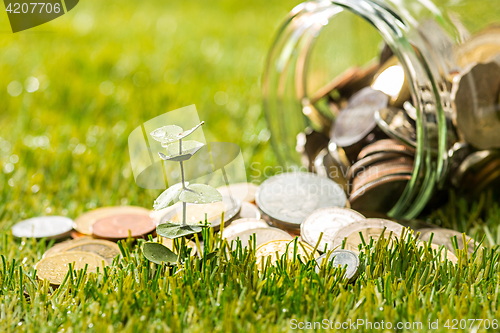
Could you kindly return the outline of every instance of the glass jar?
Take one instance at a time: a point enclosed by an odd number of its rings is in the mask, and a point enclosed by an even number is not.
[[[498,106],[499,88],[494,78],[483,79],[479,76],[492,71],[490,67],[478,68],[477,63],[488,64],[499,59],[500,47],[499,28],[492,25],[500,20],[500,7],[486,0],[335,0],[331,1],[311,1],[300,4],[291,11],[280,28],[269,54],[263,80],[264,107],[271,133],[272,144],[281,164],[286,167],[305,162],[299,151],[306,149],[305,163],[312,171],[319,157],[322,161],[333,158],[347,160],[343,168],[349,167],[354,162],[350,156],[340,156],[337,145],[331,141],[331,129],[339,109],[346,109],[345,101],[337,103],[321,102],[321,98],[328,95],[329,101],[340,93],[331,88],[350,75],[350,70],[356,69],[355,76],[362,72],[368,82],[355,81],[360,87],[369,86],[375,89],[376,81],[391,62],[400,68],[405,80],[400,82],[396,74],[386,79],[400,90],[393,96],[389,89],[377,88],[390,96],[390,107],[396,106],[414,121],[414,143],[413,169],[401,191],[392,193],[398,198],[385,213],[395,218],[414,218],[424,209],[433,195],[450,185],[450,172],[455,169],[471,151],[500,148],[500,114]],[[372,132],[356,153],[379,134]],[[492,100],[491,93],[498,95]],[[491,125],[487,131],[481,129]]]

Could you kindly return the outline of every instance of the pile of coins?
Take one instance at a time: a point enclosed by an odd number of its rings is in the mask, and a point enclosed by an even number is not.
[[[66,275],[70,264],[74,263],[73,269],[77,270],[83,268],[87,265],[87,272],[93,272],[102,271],[104,266],[111,264],[114,258],[121,254],[116,243],[119,239],[134,238],[144,238],[154,234],[156,226],[150,211],[144,208],[131,206],[116,206],[99,208],[83,214],[74,220],[61,216],[45,216],[32,218],[16,223],[12,228],[12,234],[17,238],[27,238],[60,240],[70,237],[74,239],[57,243],[46,251],[41,261],[36,264],[38,279],[47,280],[52,286],[58,286]]]
[[[302,103],[316,115],[331,115],[335,120],[329,125],[324,120],[322,132],[316,132],[309,128],[297,137],[297,150],[303,154],[303,162],[309,170],[332,179],[343,187],[353,208],[368,211],[387,213],[394,207],[410,180],[416,164],[414,157],[417,145],[417,130],[425,131],[417,128],[417,111],[411,96],[406,73],[398,59],[386,44],[377,61],[366,68],[350,68]],[[441,190],[451,186],[465,194],[474,195],[488,188],[493,188],[500,183],[500,26],[492,26],[470,37],[464,43],[457,45],[438,27],[432,29],[432,40],[441,40],[442,56],[446,61],[448,73],[443,73],[443,89],[440,93],[443,102],[447,128],[445,172],[440,183]],[[424,129],[432,142],[426,143],[426,148],[430,154],[438,154],[437,139],[440,134],[433,121]],[[425,117],[430,117],[431,111],[424,110]],[[425,108],[437,107],[426,104]]]
[[[37,265],[37,274],[40,279],[49,281],[52,286],[58,286],[66,275],[70,264],[74,263],[73,269],[77,270],[83,268],[87,265],[87,272],[93,272],[102,271],[103,267],[112,263],[113,259],[121,254],[116,242],[130,237],[136,239],[141,238],[146,239],[150,236],[154,237],[157,224],[164,223],[168,221],[177,221],[181,218],[179,205],[161,211],[155,212],[141,207],[129,206],[103,207],[85,213],[74,220],[61,216],[45,216],[32,218],[16,223],[12,228],[13,235],[17,238],[29,238],[53,240],[61,240],[72,236],[73,240],[60,242],[47,250],[42,259]],[[251,203],[255,201],[255,193],[257,186],[245,183],[218,189],[224,193],[222,202],[203,205],[189,205],[187,212],[188,221],[192,222],[204,221],[206,216],[212,227],[217,231],[221,223],[221,213],[224,212],[225,225],[238,218],[260,219],[260,212],[256,206]],[[174,247],[173,240],[162,238],[161,243],[171,249]],[[191,254],[197,254],[197,248],[193,241],[188,241],[186,245],[192,249]],[[242,203],[238,198],[242,197],[247,201]]]
[[[104,266],[110,265],[113,261],[115,257],[120,256],[120,250],[116,243],[105,240],[94,239],[90,237],[83,237],[76,239],[59,243],[47,250],[40,261],[36,265],[38,279],[47,280],[53,286],[59,286],[62,282],[68,271],[70,264],[74,263],[72,269],[78,270],[86,268],[87,272],[91,273],[103,272]]]
[[[234,250],[238,239],[242,245],[256,249],[257,265],[259,269],[267,262],[272,263],[286,255],[291,259],[293,251],[306,260],[316,258],[318,273],[329,261],[335,267],[346,267],[346,278],[353,282],[359,272],[359,249],[363,242],[369,243],[371,238],[376,241],[382,234],[390,243],[401,236],[404,228],[412,226],[415,232],[420,231],[420,241],[429,242],[432,234],[432,241],[429,245],[432,250],[438,251],[442,245],[447,250],[441,252],[441,261],[445,258],[454,263],[458,262],[451,239],[456,236],[459,248],[464,248],[462,234],[452,230],[439,228],[425,223],[409,223],[401,221],[404,225],[388,219],[367,218],[359,212],[347,207],[346,196],[340,185],[327,178],[310,173],[295,172],[282,174],[269,178],[259,186],[255,196],[255,202],[262,214],[262,219],[253,218],[234,219],[223,231],[223,236]],[[473,253],[475,243],[468,237],[468,253]],[[299,236],[299,240],[295,246],[295,236]],[[418,246],[427,246],[420,242]]]
[[[278,175],[270,178],[258,186],[251,184],[239,184],[234,189],[240,188],[241,192],[235,191],[228,202],[238,203],[236,211],[234,206],[216,206],[219,212],[229,213],[222,234],[233,250],[239,240],[243,246],[251,246],[256,252],[258,269],[287,257],[291,260],[296,254],[305,261],[316,259],[318,273],[328,262],[335,267],[345,268],[346,278],[353,282],[358,273],[360,245],[373,239],[377,240],[385,230],[384,237],[391,241],[401,236],[404,226],[394,221],[383,219],[367,218],[362,214],[347,207],[349,202],[341,186],[330,179],[311,173],[296,172]],[[166,220],[175,210],[152,212],[141,207],[123,206],[99,208],[83,214],[74,221],[65,217],[54,216],[38,217],[19,222],[12,227],[13,236],[20,238],[27,237],[54,239],[62,239],[70,235],[75,239],[61,242],[47,250],[37,266],[37,278],[49,281],[52,286],[60,286],[70,266],[76,270],[87,267],[87,272],[99,272],[121,255],[116,241],[127,237],[142,238],[154,236],[156,224]],[[461,234],[455,231],[427,226],[421,230],[421,240],[429,241],[433,233],[431,248],[436,249],[442,245],[448,249],[447,259],[456,263],[451,237],[456,236],[459,246],[464,246]],[[216,208],[197,205],[200,210],[192,211],[195,216],[200,216],[207,211],[215,212]],[[189,239],[186,245],[192,249],[191,255],[198,254],[196,243]],[[161,243],[173,250],[174,245],[172,240],[162,238]],[[475,247],[470,241],[468,250],[471,254]],[[212,221],[220,221],[213,213]],[[212,227],[217,231],[221,224]]]

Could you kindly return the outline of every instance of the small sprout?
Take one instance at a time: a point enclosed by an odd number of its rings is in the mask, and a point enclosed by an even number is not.
[[[173,223],[166,223],[158,225],[156,230],[158,235],[166,238],[173,239],[199,233],[208,225],[197,224],[189,225],[186,222],[186,215],[187,203],[201,204],[212,203],[223,200],[221,194],[214,188],[208,185],[202,184],[197,184],[189,185],[185,180],[183,162],[188,160],[205,145],[203,143],[193,140],[182,140],[204,124],[204,121],[189,130],[185,131],[180,127],[175,125],[163,126],[150,133],[153,139],[160,142],[163,148],[166,148],[167,154],[158,151],[159,156],[162,160],[179,162],[180,166],[182,182],[174,185],[165,190],[154,202],[154,209],[159,210],[170,206],[179,201],[183,201],[183,219],[181,224]],[[171,262],[182,260],[181,255],[177,256],[167,248],[160,244],[156,243],[144,243],[144,256],[149,260],[156,263],[167,262]]]

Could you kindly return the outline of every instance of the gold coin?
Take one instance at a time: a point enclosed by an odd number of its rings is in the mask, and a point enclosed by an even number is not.
[[[65,248],[69,246],[75,242],[76,241],[74,240],[68,240],[63,242],[55,244],[55,245],[48,249],[47,249],[42,258],[53,255],[57,253],[63,252]],[[78,241],[80,241],[84,239],[92,239],[91,237],[85,236],[87,237],[83,237],[76,239]]]
[[[257,191],[258,187],[257,185],[250,183],[236,183],[234,184],[229,184],[229,186],[222,186],[217,188],[223,197],[227,196],[228,197],[232,196],[237,198],[242,202],[246,202],[255,203],[255,195]]]
[[[221,217],[222,212],[224,212],[226,208],[224,202],[220,201],[222,202],[218,202],[207,204],[203,204],[191,205],[187,206],[186,212],[187,222],[189,224],[196,224],[205,221],[205,214],[207,214],[207,220],[210,224],[210,222],[217,219]],[[183,215],[182,211],[176,213],[171,220],[173,222],[182,222]]]
[[[372,218],[357,221],[347,225],[336,234],[333,240],[333,244],[330,248],[338,247],[342,245],[342,241],[346,239],[345,248],[359,254],[358,245],[362,243],[359,233],[361,233],[365,242],[367,245],[372,237],[376,241],[380,236],[385,226],[384,238],[388,238],[392,231],[390,242],[394,241],[395,238],[399,238],[404,227],[398,223],[388,220]]]
[[[446,256],[447,260],[448,260],[455,264],[458,262],[458,258],[449,250],[446,251]],[[436,244],[432,243],[430,244],[431,250],[431,251],[434,255],[434,250],[439,253],[440,246]],[[446,248],[443,248],[443,250],[441,250],[440,257],[441,261],[444,261],[444,256]],[[427,245],[429,244],[420,242],[418,246],[420,247],[418,248],[429,246]]]
[[[409,85],[404,70],[396,56],[393,56],[385,62],[375,75],[372,85],[373,89],[381,91],[391,97],[390,104],[401,108],[404,102],[410,99],[410,94]]]
[[[266,262],[268,257],[270,256],[270,263],[274,265],[277,260],[284,254],[287,253],[288,255],[288,260],[293,260],[294,246],[294,240],[272,240],[257,247],[255,254],[257,259],[256,263],[260,269],[262,261]],[[315,258],[319,257],[319,253],[315,252],[313,247],[306,243],[302,242],[297,242],[297,250],[296,254],[301,256],[302,262],[307,261],[308,257],[312,257]],[[277,253],[279,257],[276,256]]]
[[[42,280],[47,280],[53,285],[60,285],[68,271],[70,262],[75,264],[71,267],[76,270],[84,269],[87,264],[87,273],[96,273],[98,268],[101,273],[104,267],[105,259],[97,254],[85,252],[73,251],[75,252],[65,252],[56,254],[45,258],[36,264],[37,273],[37,277]]]
[[[489,61],[500,53],[500,25],[493,25],[476,34],[464,43],[457,46],[454,51],[454,55],[456,60],[461,67],[465,67],[470,64],[475,63],[483,63]]]
[[[223,233],[223,238],[233,239],[233,237],[239,233],[249,230],[263,228],[270,228],[271,226],[265,221],[260,219],[248,218],[243,218],[232,221],[230,225],[224,228]]]
[[[420,239],[427,242],[430,238],[431,234],[433,234],[432,242],[438,245],[444,245],[450,252],[455,250],[452,243],[451,238],[456,236],[459,250],[464,248],[462,233],[454,230],[442,228],[425,228],[423,229],[419,229],[420,235]],[[475,248],[476,243],[470,237],[466,236],[467,248],[469,255],[473,253]]]
[[[108,264],[112,264],[114,257],[121,255],[119,248],[116,243],[105,240],[93,239],[85,239],[81,240],[79,239],[69,244],[63,248],[62,248],[61,252],[73,252],[73,251],[94,253],[104,258]]]
[[[92,235],[92,225],[98,220],[116,215],[133,214],[150,214],[150,210],[141,207],[131,206],[114,206],[112,207],[104,207],[93,210],[85,213],[81,215],[75,220],[73,224],[73,228],[79,232],[86,235]]]

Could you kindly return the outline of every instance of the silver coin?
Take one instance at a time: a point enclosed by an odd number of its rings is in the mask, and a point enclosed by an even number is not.
[[[347,179],[345,177],[345,169],[343,164],[336,159],[334,157],[327,148],[324,148],[316,157],[313,164],[313,169],[315,173],[322,177],[327,177],[342,186],[345,191],[348,187]]]
[[[347,107],[343,110],[339,114],[332,129],[331,138],[339,147],[348,147],[358,142],[368,135],[376,126],[374,115],[374,111],[387,107],[389,101],[389,97],[380,91],[375,90],[370,87],[366,87],[352,96]]]
[[[73,229],[73,220],[69,218],[61,216],[45,216],[41,217],[37,217],[28,219],[15,224],[12,228],[12,232],[15,237],[20,238],[26,237],[27,238],[34,238],[38,239],[42,238],[53,239],[60,239],[68,236]]]
[[[352,251],[339,249],[329,254],[327,252],[316,259],[317,264],[316,268],[316,272],[319,273],[321,265],[327,265],[332,260],[332,267],[338,267],[342,268],[347,265],[345,275],[348,280],[351,281],[355,280],[358,275],[359,267],[360,263],[358,255]]]
[[[365,217],[359,213],[351,209],[334,207],[329,207],[316,210],[307,217],[301,225],[301,238],[313,247],[316,246],[322,231],[323,235],[317,249],[324,252],[326,246],[326,250],[332,250],[332,243],[337,232],[347,225],[354,222],[365,219]]]
[[[251,238],[255,238],[255,248],[269,241],[276,240],[291,240],[294,238],[289,234],[281,229],[275,228],[258,228],[248,230],[232,235],[230,238],[226,238],[229,243],[238,239],[241,241],[243,247],[248,246]],[[236,242],[232,242],[232,249],[236,248]]]
[[[454,79],[452,93],[453,106],[456,111],[456,121],[458,130],[462,133],[466,141],[478,149],[500,148],[500,114],[498,106],[498,102],[500,86],[500,66],[495,62],[476,64]]]
[[[341,186],[328,178],[321,177],[311,173],[295,172],[297,173],[286,173],[272,177],[262,183],[259,188],[256,194],[256,201],[258,206],[264,214],[270,217],[280,227],[292,229],[299,229],[300,225],[308,215],[317,209],[325,207],[345,207],[347,198]]]
[[[239,217],[241,219],[246,218],[259,219],[261,218],[261,214],[259,210],[255,205],[248,202],[242,202]]]
[[[226,238],[233,239],[233,236],[237,234],[248,230],[266,228],[272,227],[265,221],[260,219],[248,218],[242,218],[232,221],[231,224],[224,228],[223,233],[223,237]]]
[[[404,110],[398,108],[390,107],[378,110],[374,113],[375,120],[380,129],[390,137],[398,140],[403,143],[412,147],[416,147],[417,143],[416,127],[408,119]]]

